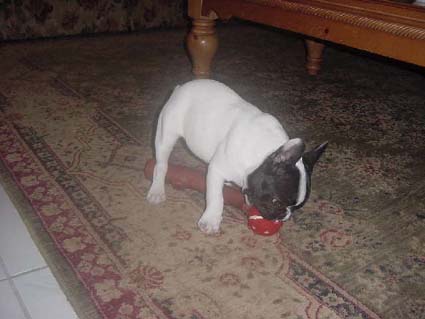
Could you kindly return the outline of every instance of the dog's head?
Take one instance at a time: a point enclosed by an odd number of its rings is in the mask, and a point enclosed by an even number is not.
[[[307,200],[310,192],[310,181],[313,168],[315,164],[327,147],[327,142],[320,145],[311,151],[305,152],[305,143],[300,139],[296,138],[290,140],[266,158],[262,164],[253,172],[248,176],[247,187],[243,192],[248,198],[249,202],[257,208],[265,219],[274,220],[274,219],[285,220],[289,218],[293,211],[303,206]]]

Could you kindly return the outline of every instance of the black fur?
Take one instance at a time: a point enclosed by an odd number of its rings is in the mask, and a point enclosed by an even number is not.
[[[270,220],[279,219],[283,219],[286,215],[288,210],[292,211],[303,206],[307,200],[310,192],[310,179],[314,165],[326,149],[327,143],[322,144],[309,152],[304,153],[305,145],[300,139],[294,139],[284,145],[269,156],[265,160],[255,171],[248,176],[248,187],[244,191],[250,201],[260,212],[263,217]],[[295,164],[302,157],[306,171],[306,175],[307,190],[305,198],[303,202],[297,205],[298,190],[300,178],[300,173]]]

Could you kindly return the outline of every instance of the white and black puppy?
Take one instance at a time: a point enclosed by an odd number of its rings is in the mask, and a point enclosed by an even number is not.
[[[183,137],[190,150],[208,164],[206,195],[206,207],[198,223],[200,230],[209,234],[219,232],[223,209],[223,187],[226,182],[232,182],[241,187],[249,202],[257,207],[264,218],[287,220],[293,211],[302,206],[308,198],[310,187],[310,178],[314,164],[326,148],[326,143],[305,154],[305,146],[301,138],[290,139],[278,120],[271,115],[263,112],[243,99],[230,88],[219,82],[211,80],[194,80],[181,86],[177,86],[161,112],[158,121],[155,140],[156,162],[153,175],[153,181],[147,196],[148,202],[159,203],[165,199],[164,183],[170,154],[178,138]]]

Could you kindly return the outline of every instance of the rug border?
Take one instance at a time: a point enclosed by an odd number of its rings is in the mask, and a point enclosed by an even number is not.
[[[67,299],[73,308],[79,319],[101,319],[102,317],[91,300],[91,296],[79,279],[66,259],[57,249],[54,242],[49,235],[38,216],[34,211],[21,189],[17,186],[10,172],[0,159],[0,182],[23,221],[31,237],[57,281]]]

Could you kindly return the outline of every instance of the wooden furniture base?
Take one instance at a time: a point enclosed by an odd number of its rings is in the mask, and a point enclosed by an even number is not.
[[[189,0],[189,15],[193,20],[193,27],[187,39],[187,44],[193,63],[193,71],[196,77],[206,77],[210,74],[211,62],[217,48],[217,39],[214,29],[214,20],[219,19],[228,19],[233,17],[264,24],[299,33],[307,36],[306,45],[307,50],[306,67],[310,74],[317,74],[320,69],[324,45],[326,41],[332,42],[381,55],[425,67],[425,7],[382,0],[230,0]]]
[[[189,1],[189,16],[193,19],[191,30],[186,39],[187,48],[192,61],[192,73],[198,78],[206,78],[210,76],[211,63],[218,47],[218,41],[215,29],[215,20],[217,17],[212,11],[207,15],[203,15],[201,11],[202,7],[202,1]]]
[[[320,69],[322,60],[322,55],[325,45],[322,43],[313,40],[307,39],[306,41],[305,39],[307,53],[306,62],[306,68],[309,74],[312,75],[317,75]]]

